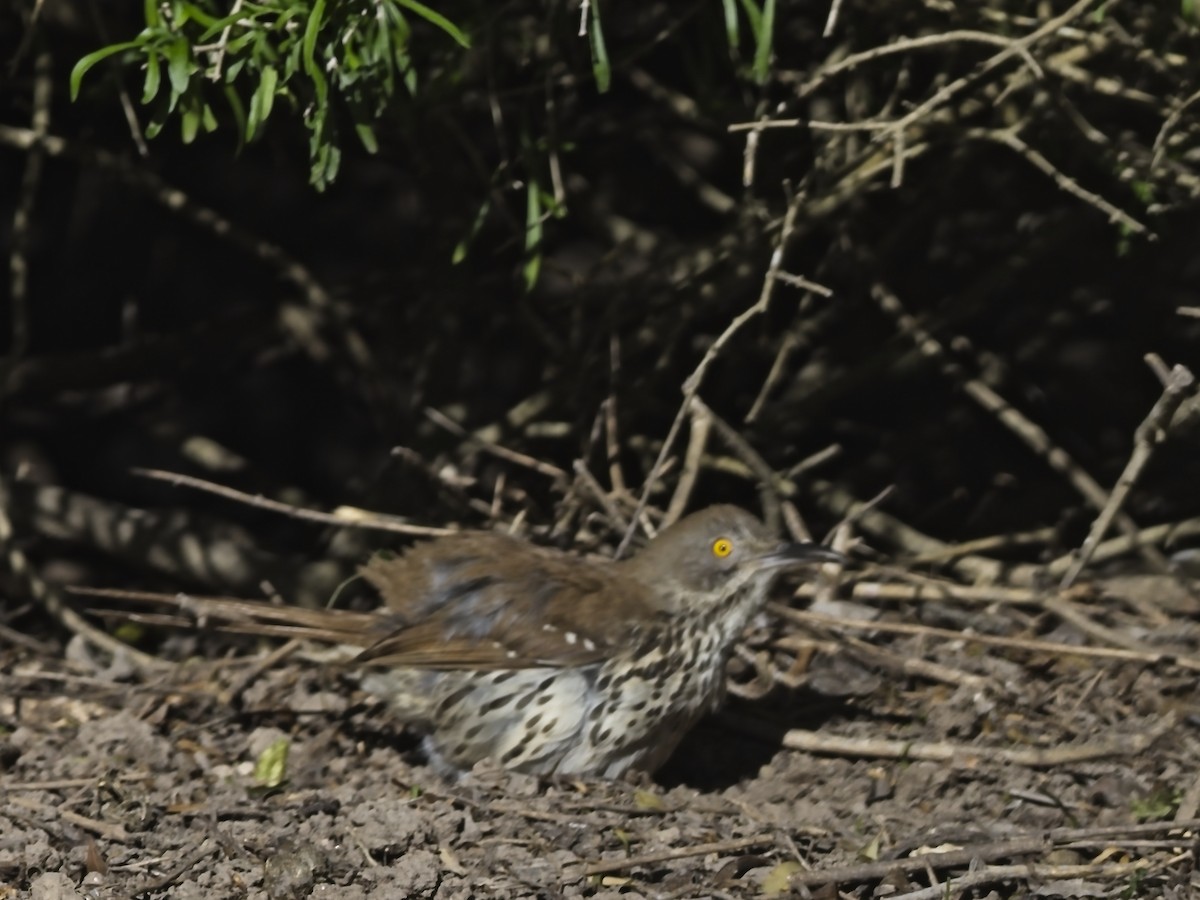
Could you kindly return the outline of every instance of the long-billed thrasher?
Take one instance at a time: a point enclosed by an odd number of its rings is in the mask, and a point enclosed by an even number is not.
[[[282,634],[363,648],[350,665],[364,670],[363,687],[387,699],[403,719],[423,730],[429,760],[442,771],[464,769],[487,757],[508,768],[537,773],[616,776],[631,768],[653,771],[666,760],[685,732],[723,697],[725,664],[739,635],[763,605],[779,572],[799,565],[844,559],[818,544],[779,542],[755,516],[735,506],[717,505],[698,512],[665,529],[630,560],[600,563],[496,533],[464,532],[421,543],[397,557],[376,556],[360,570],[385,603],[378,611],[313,610],[233,600],[178,600],[177,607],[237,630]]]

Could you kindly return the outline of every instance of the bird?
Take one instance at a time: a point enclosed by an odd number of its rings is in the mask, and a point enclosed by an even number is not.
[[[192,600],[191,614],[229,629],[312,639],[358,649],[348,666],[358,671],[363,689],[384,699],[400,718],[422,733],[424,754],[435,769],[451,779],[484,760],[534,775],[620,777],[631,769],[652,773],[663,764],[695,721],[719,705],[724,695],[725,666],[743,629],[764,607],[779,574],[806,564],[846,561],[842,555],[817,543],[781,541],[752,513],[733,505],[714,505],[694,513],[663,529],[640,551],[622,561],[593,560],[494,532],[460,532],[416,544],[400,555],[377,554],[359,569],[383,602],[377,611],[315,610],[236,600]]]

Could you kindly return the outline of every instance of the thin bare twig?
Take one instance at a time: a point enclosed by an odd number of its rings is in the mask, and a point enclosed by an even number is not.
[[[832,0],[829,13],[821,36],[829,38],[834,32],[839,15],[843,0]]]
[[[610,337],[610,391],[603,408],[604,416],[605,443],[608,460],[610,483],[615,493],[624,495],[628,493],[620,461],[620,443],[617,393],[620,376],[621,354],[619,336],[614,332]]]
[[[747,135],[743,153],[742,186],[748,189],[753,187],[755,182],[757,161],[761,140],[761,129],[751,129]],[[760,120],[764,120],[764,117],[760,116]]]
[[[190,488],[221,496],[236,502],[278,513],[294,518],[338,527],[371,529],[422,537],[434,537],[452,533],[452,529],[413,525],[398,518],[342,506],[332,514],[306,509],[257,495],[251,495],[241,491],[196,477],[162,470],[135,467],[129,471],[134,475]]]
[[[711,853],[723,854],[736,852],[756,847],[774,844],[776,840],[775,835],[765,834],[763,835],[695,845],[616,860],[608,860],[589,864],[584,868],[583,875],[588,876],[611,872],[673,860],[707,855]]]
[[[800,342],[793,333],[789,332],[780,343],[771,367],[759,390],[757,395],[743,421],[748,424],[754,423],[758,418],[766,404],[768,398],[782,380],[787,363],[792,353],[800,346]]]
[[[664,527],[678,520],[683,514],[687,507],[698,476],[711,432],[712,418],[706,414],[706,409],[693,406],[691,412],[689,441],[675,490],[668,504],[662,524]]]
[[[217,83],[221,81],[224,60],[228,47],[228,43],[234,22],[230,22],[222,31],[213,55],[213,59],[208,76],[211,81]],[[239,13],[243,4],[244,0],[236,0],[228,13],[231,18]]]
[[[1161,163],[1161,158],[1166,148],[1167,137],[1182,118],[1187,109],[1200,100],[1200,91],[1196,91],[1187,98],[1166,117],[1158,133],[1153,144],[1154,155],[1150,166],[1156,169]]]
[[[1026,46],[1019,45],[1018,40],[987,32],[968,30],[954,30],[912,38],[902,38],[885,45],[849,55],[835,63],[818,71],[814,76],[797,89],[797,98],[806,97],[835,75],[851,70],[865,63],[891,55],[942,46],[954,43],[981,43],[1014,50],[1036,78],[1043,78],[1043,71]]]
[[[1134,433],[1134,448],[1106,503],[1095,520],[1072,565],[1063,576],[1060,586],[1064,589],[1072,584],[1089,561],[1148,462],[1155,448],[1166,439],[1176,412],[1188,397],[1196,395],[1195,379],[1190,370],[1177,364],[1167,375],[1161,395]]]
[[[281,662],[296,652],[303,644],[302,640],[293,638],[265,655],[254,663],[248,670],[236,678],[218,694],[218,701],[222,707],[232,707],[238,702],[247,689],[265,673],[271,671]]]
[[[789,749],[832,755],[931,761],[970,765],[980,759],[1035,768],[1044,768],[1114,757],[1135,755],[1144,751],[1165,732],[1175,726],[1175,717],[1169,713],[1154,729],[1107,741],[1042,748],[995,747],[967,744],[858,738],[794,729],[783,734],[782,745]]]
[[[959,686],[965,686],[976,690],[991,689],[995,687],[993,680],[985,676],[978,675],[908,654],[895,653],[860,639],[842,635],[836,642],[845,652],[864,661],[868,665],[889,669],[907,677],[914,676],[937,682]]]
[[[722,352],[724,348],[747,323],[767,310],[777,282],[777,275],[781,268],[785,251],[794,230],[797,217],[802,206],[803,194],[799,193],[792,197],[782,223],[780,234],[766,271],[759,297],[754,304],[735,317],[708,349],[697,366],[681,386],[684,398],[673,420],[661,449],[648,475],[630,526],[617,549],[616,557],[620,558],[626,553],[634,535],[634,531],[685,419],[709,369]]]
[[[720,437],[737,457],[754,473],[763,507],[764,520],[772,530],[777,530],[782,521],[781,500],[788,494],[781,486],[779,477],[758,452],[740,433],[705,405],[698,396],[693,396],[691,405],[708,418]]]
[[[897,120],[886,125],[882,137],[897,134],[918,121],[934,109],[950,100],[976,80],[990,73],[1014,56],[1026,54],[1031,46],[1044,38],[1055,34],[1068,23],[1081,16],[1099,0],[1079,0],[1060,15],[1048,20],[1032,32],[1011,42],[1006,47],[983,63],[978,69],[946,85],[925,101]]]
[[[448,431],[476,445],[496,457],[537,472],[565,484],[568,480],[568,475],[563,469],[522,453],[517,452],[468,431],[448,416],[434,408],[427,408],[424,413],[431,421]]]
[[[1134,637],[1124,630],[1110,628],[1094,620],[1082,609],[1063,595],[1048,595],[1043,600],[1043,607],[1084,634],[1101,643],[1151,655],[1159,651]],[[1170,619],[1156,608],[1151,607],[1148,611],[1151,617],[1151,621],[1157,625],[1165,624]],[[1126,596],[1126,601],[1135,605],[1138,601],[1135,596]]]
[[[1009,550],[1026,545],[1046,545],[1058,535],[1058,530],[1051,525],[1024,531],[987,536],[946,545],[944,551],[921,554],[910,561],[915,564],[941,563],[959,557],[988,552]]]
[[[1043,593],[1031,588],[992,585],[962,585],[949,582],[931,580],[908,584],[874,581],[858,580],[852,586],[846,599],[867,602],[952,602],[989,605],[995,604],[1041,606]],[[796,588],[795,596],[808,599],[817,595],[818,587],[811,583],[803,583]]]
[[[122,111],[128,125],[131,139],[141,159],[149,159],[149,151],[140,121],[133,101],[122,77],[118,77],[116,81],[119,101]],[[101,15],[98,0],[88,0],[88,10],[93,23],[102,45],[113,43],[109,36],[109,33],[105,18]]]
[[[1094,207],[1107,215],[1110,221],[1123,225],[1132,232],[1153,238],[1147,227],[1099,195],[1085,189],[1055,166],[1041,153],[1026,143],[1018,136],[1016,128],[1002,129],[969,129],[964,133],[967,138],[998,143],[1011,149],[1052,180],[1061,189],[1087,204]]]
[[[962,896],[984,885],[1019,879],[1037,879],[1043,881],[1103,877],[1126,880],[1139,873],[1145,873],[1150,867],[1149,861],[1140,860],[1132,862],[1112,862],[1050,865],[1037,863],[988,866],[957,875],[943,884],[936,884],[924,889],[893,895],[891,900],[942,900],[949,896]]]
[[[1194,537],[1200,534],[1200,518],[1194,518],[1176,522],[1143,528],[1131,535],[1127,534],[1104,541],[1100,544],[1092,555],[1092,561],[1097,562],[1118,558],[1132,551]],[[1045,573],[1051,577],[1063,574],[1074,561],[1076,553],[1072,552],[1054,560],[1045,567]]]
[[[29,244],[33,212],[46,153],[39,144],[30,148],[22,175],[18,196],[13,215],[9,258],[10,270],[10,346],[5,368],[6,374],[24,356],[31,340],[31,324],[28,293],[29,275]],[[51,55],[44,50],[36,56],[31,120],[32,132],[40,139],[44,138],[49,129],[53,79]]]
[[[52,587],[37,574],[25,553],[15,544],[12,524],[8,514],[9,494],[4,480],[0,477],[0,551],[4,552],[9,569],[26,587],[30,595],[53,618],[69,631],[79,636],[89,644],[114,656],[127,658],[135,665],[146,671],[152,671],[166,667],[163,662],[131,647],[93,626],[65,603],[59,591]]]
[[[1053,469],[1062,475],[1095,510],[1103,510],[1108,502],[1108,494],[1065,449],[1053,443],[1047,432],[1023,414],[980,379],[972,377],[950,356],[940,342],[905,309],[896,295],[882,284],[876,284],[870,293],[881,309],[895,320],[900,331],[910,337],[921,354],[937,362],[943,373],[959,383],[965,394],[994,416]],[[1139,550],[1146,561],[1160,571],[1166,571],[1166,561],[1154,548],[1143,547]],[[1120,513],[1117,522],[1125,533],[1131,535],[1137,533],[1137,524],[1128,516]]]
[[[629,527],[629,521],[613,500],[596,479],[581,459],[574,460],[574,469],[577,476],[587,490],[601,506],[608,517],[612,528],[616,530],[623,530]]]
[[[17,72],[35,37],[39,32],[39,22],[46,0],[35,0],[25,22],[19,45],[8,61],[7,72],[10,81]]]
[[[840,444],[834,443],[797,462],[784,472],[783,477],[787,482],[793,482],[800,476],[825,464],[840,455],[843,449]]]
[[[928,865],[938,870],[967,866],[978,860],[1008,858],[1035,853],[1046,853],[1055,846],[1083,840],[1121,839],[1126,837],[1179,832],[1181,845],[1191,840],[1189,833],[1200,828],[1200,820],[1177,822],[1160,822],[1091,828],[1061,828],[1010,836],[1003,840],[972,844],[946,851],[925,853],[900,859],[892,859],[797,873],[788,880],[791,886],[847,883],[876,880],[897,872],[922,872]]]
[[[774,614],[801,624],[814,623],[821,626],[849,628],[860,631],[931,636],[957,642],[963,642],[1071,657],[1071,656],[1144,663],[1149,665],[1172,664],[1191,671],[1200,671],[1200,658],[1164,652],[1143,652],[1111,647],[1093,647],[1040,640],[993,636],[909,623],[866,621],[824,615],[773,604],[769,607]]]

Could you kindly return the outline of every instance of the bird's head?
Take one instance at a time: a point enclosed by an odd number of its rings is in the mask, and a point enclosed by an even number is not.
[[[781,571],[812,563],[845,561],[843,555],[818,544],[781,541],[754,515],[736,506],[715,505],[688,516],[660,532],[642,551],[623,564],[631,574],[655,588],[672,611],[699,603],[721,603],[734,596],[749,594],[760,600],[772,582]]]

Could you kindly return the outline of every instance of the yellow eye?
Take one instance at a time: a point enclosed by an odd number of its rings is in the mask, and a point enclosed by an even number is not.
[[[726,538],[718,538],[713,544],[711,549],[714,556],[722,559],[728,557],[733,552],[733,542]]]

